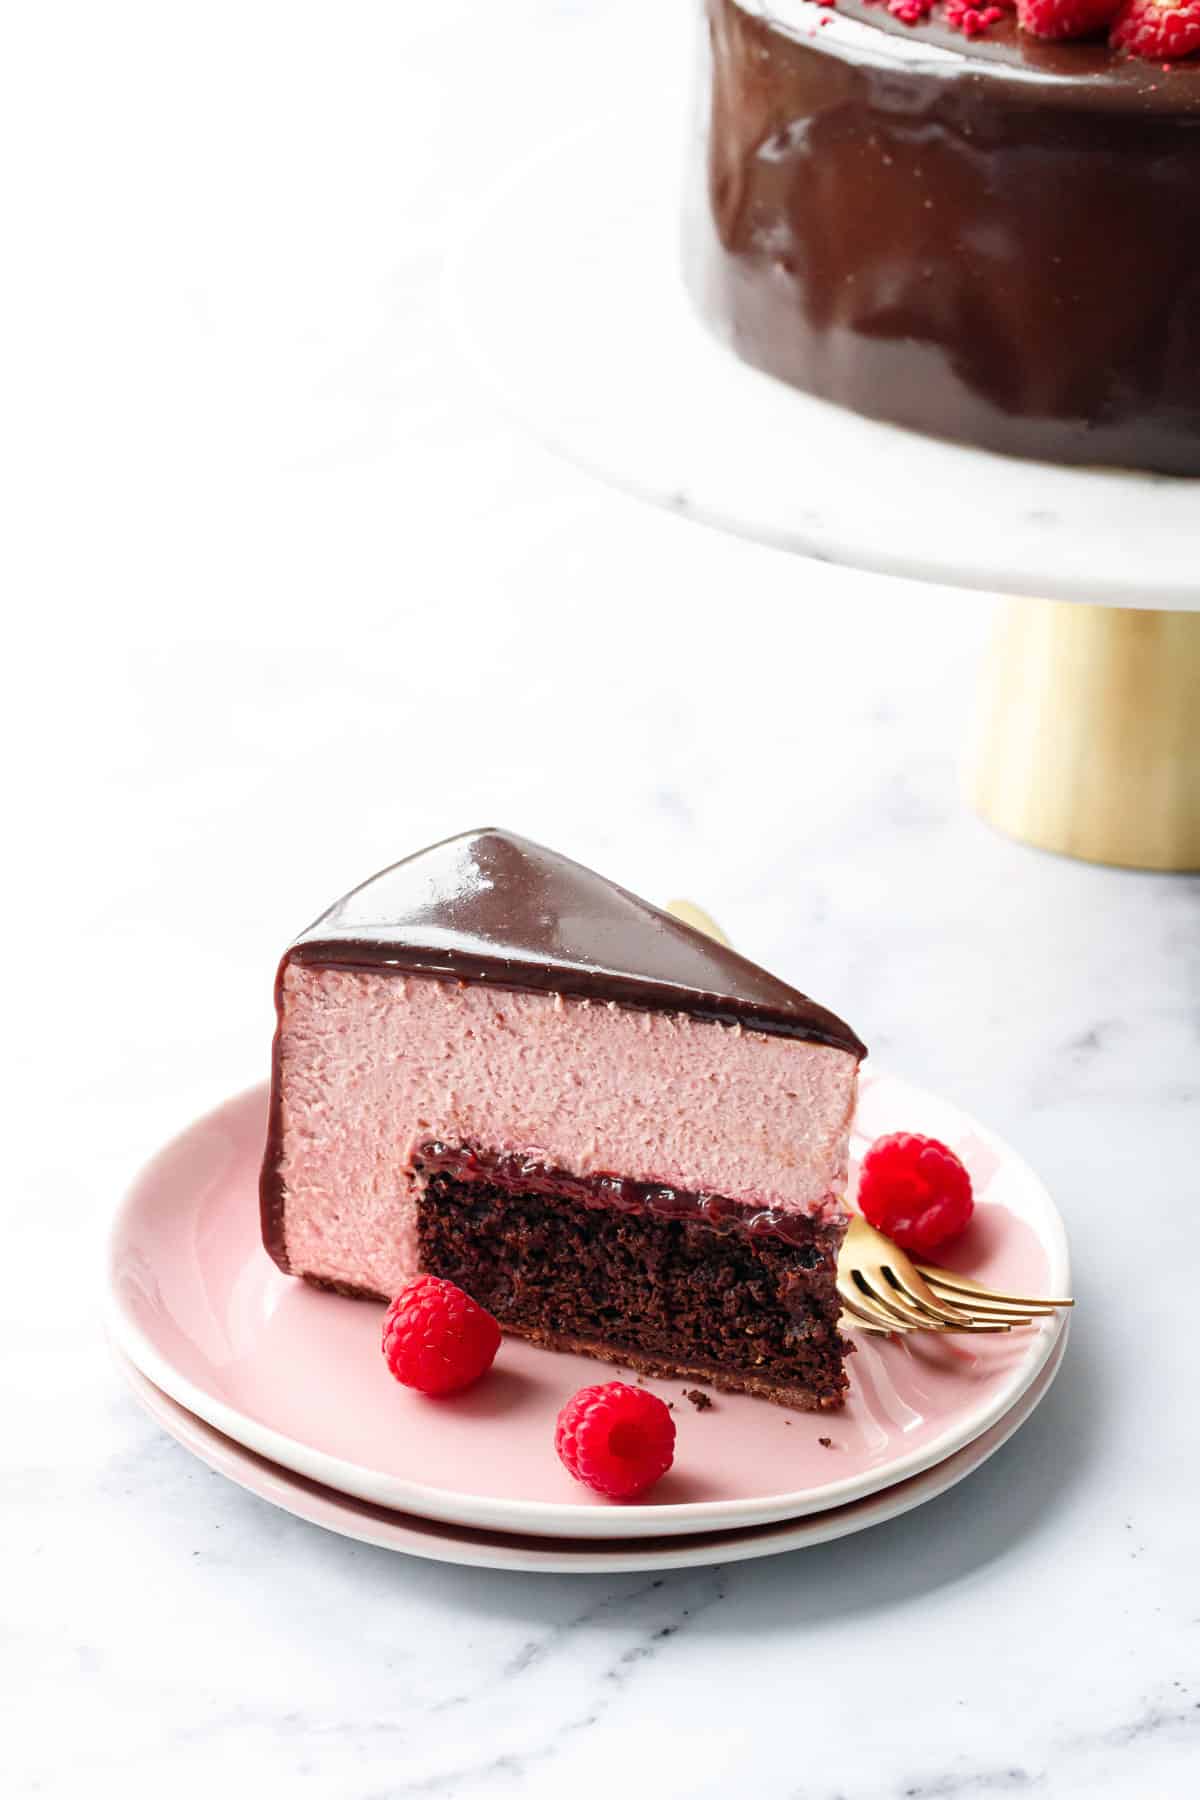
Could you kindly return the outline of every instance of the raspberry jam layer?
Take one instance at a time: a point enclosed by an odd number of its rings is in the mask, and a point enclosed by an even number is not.
[[[413,1162],[419,1176],[446,1176],[458,1187],[487,1187],[511,1195],[534,1191],[543,1196],[566,1200],[585,1208],[611,1209],[624,1214],[652,1213],[657,1217],[701,1223],[717,1235],[739,1233],[755,1239],[775,1238],[795,1246],[809,1247],[812,1243],[812,1223],[806,1216],[671,1185],[641,1181],[605,1172],[585,1177],[547,1166],[537,1158],[517,1152],[495,1153],[436,1142],[420,1145]]]

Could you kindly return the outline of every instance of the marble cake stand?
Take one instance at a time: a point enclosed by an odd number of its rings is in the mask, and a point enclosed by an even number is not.
[[[991,455],[869,422],[797,392],[741,364],[701,323],[684,282],[681,225],[687,130],[663,128],[660,107],[633,94],[621,115],[581,130],[510,173],[460,231],[446,275],[446,314],[459,344],[503,405],[551,447],[610,482],[693,519],[814,558],[1008,596],[984,678],[969,786],[977,809],[995,826],[1027,842],[1092,860],[1153,869],[1200,869],[1200,482],[1096,469],[1067,469]]]

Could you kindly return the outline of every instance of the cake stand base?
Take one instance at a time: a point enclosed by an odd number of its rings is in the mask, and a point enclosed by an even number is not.
[[[1200,616],[1014,598],[1003,604],[982,685],[977,744],[968,780],[977,811],[994,827],[1025,843],[1095,862],[1160,871],[1200,871]]]

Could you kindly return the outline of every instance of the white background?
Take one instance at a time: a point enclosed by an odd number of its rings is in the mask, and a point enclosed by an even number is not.
[[[556,464],[491,413],[441,332],[437,277],[461,211],[506,164],[619,94],[624,70],[658,57],[665,87],[686,79],[685,0],[397,0],[381,5],[84,5],[5,8],[0,56],[0,199],[7,917],[4,992],[11,1095],[5,1162],[3,1693],[13,1704],[0,1739],[4,1791],[27,1794],[408,1796],[755,1796],[765,1800],[941,1800],[994,1793],[1166,1800],[1192,1793],[1200,1735],[1200,1590],[1195,1553],[1195,1321],[1182,1285],[1195,1266],[1199,883],[1103,870],[1040,856],[993,836],[963,809],[957,784],[987,603],[791,561],[641,507]],[[1081,1309],[1060,1382],[1021,1436],[960,1490],[894,1526],[785,1560],[649,1581],[472,1575],[363,1549],[290,1520],[204,1471],[142,1418],[110,1369],[96,1319],[102,1221],[129,1176],[166,1135],[266,1071],[273,965],[286,940],[346,886],[423,841],[493,820],[552,843],[656,898],[684,892],[707,904],[741,946],[849,1016],[880,1061],[966,1105],[1009,1136],[1052,1185],[1072,1232]]]

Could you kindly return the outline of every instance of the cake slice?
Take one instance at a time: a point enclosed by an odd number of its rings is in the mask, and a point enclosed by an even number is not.
[[[807,1408],[838,1405],[846,1387],[834,1267],[843,1232],[848,1139],[863,1044],[841,1020],[724,946],[569,860],[504,831],[482,830],[451,839],[396,864],[340,900],[285,952],[276,983],[278,1022],[261,1197],[264,1244],[282,1269],[343,1294],[389,1299],[418,1271],[449,1277],[495,1314],[505,1331],[656,1375],[685,1377]]]

